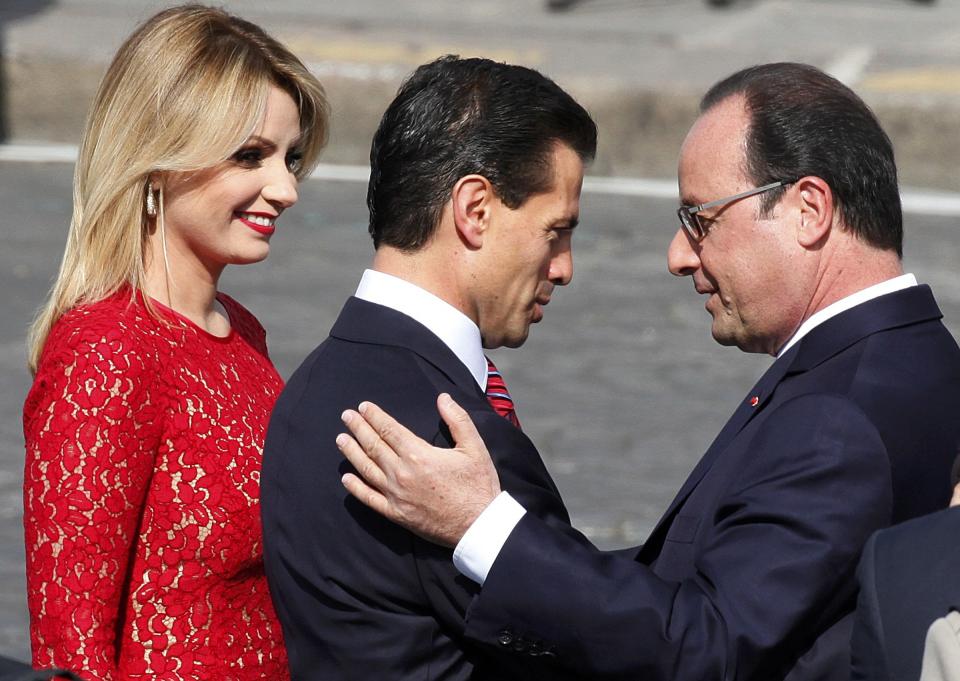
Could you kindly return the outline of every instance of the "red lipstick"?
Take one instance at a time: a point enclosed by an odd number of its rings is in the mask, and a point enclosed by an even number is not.
[[[263,235],[268,236],[272,235],[275,231],[275,227],[273,224],[269,225],[262,225],[248,219],[243,216],[253,216],[266,218],[273,220],[277,217],[266,213],[250,212],[244,212],[242,213],[236,213],[238,219],[244,224],[253,230]]]

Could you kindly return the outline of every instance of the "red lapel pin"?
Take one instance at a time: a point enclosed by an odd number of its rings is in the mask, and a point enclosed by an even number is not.
[[[756,407],[759,403],[759,397],[757,396],[752,396],[749,402],[751,407]]]

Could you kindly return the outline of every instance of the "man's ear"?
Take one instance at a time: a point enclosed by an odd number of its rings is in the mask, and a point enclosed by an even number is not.
[[[796,189],[800,213],[800,225],[797,233],[798,243],[805,248],[812,248],[821,243],[829,234],[834,222],[834,203],[832,190],[825,180],[816,176],[805,176],[796,182]]]
[[[473,174],[460,178],[454,186],[452,192],[452,204],[454,223],[461,240],[470,248],[476,249],[482,246],[484,237],[489,226],[495,194],[492,185],[484,176]]]

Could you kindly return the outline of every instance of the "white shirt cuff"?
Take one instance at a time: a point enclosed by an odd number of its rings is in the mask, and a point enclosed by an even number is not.
[[[526,512],[524,508],[506,492],[501,492],[485,509],[468,529],[454,550],[453,561],[456,568],[463,575],[482,586],[488,574],[510,534]]]

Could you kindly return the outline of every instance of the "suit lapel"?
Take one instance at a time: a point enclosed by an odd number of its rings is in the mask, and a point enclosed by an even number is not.
[[[856,306],[829,319],[812,330],[798,345],[799,351],[793,370],[807,371],[872,334],[890,329],[943,318],[928,285],[919,285],[879,297]]]
[[[889,329],[941,318],[942,314],[936,304],[929,286],[921,285],[878,297],[854,307],[829,319],[814,329],[772,365],[743,400],[691,473],[651,534],[639,556],[640,560],[649,559],[658,552],[667,531],[680,508],[722,453],[753,417],[760,413],[771,398],[780,382],[788,376],[808,371],[871,334]]]
[[[797,348],[796,346],[775,361],[742,400],[735,411],[686,480],[645,544],[642,556],[652,551],[658,551],[666,532],[679,509],[713,465],[721,453],[736,436],[767,403],[778,385],[790,369],[796,357]]]

